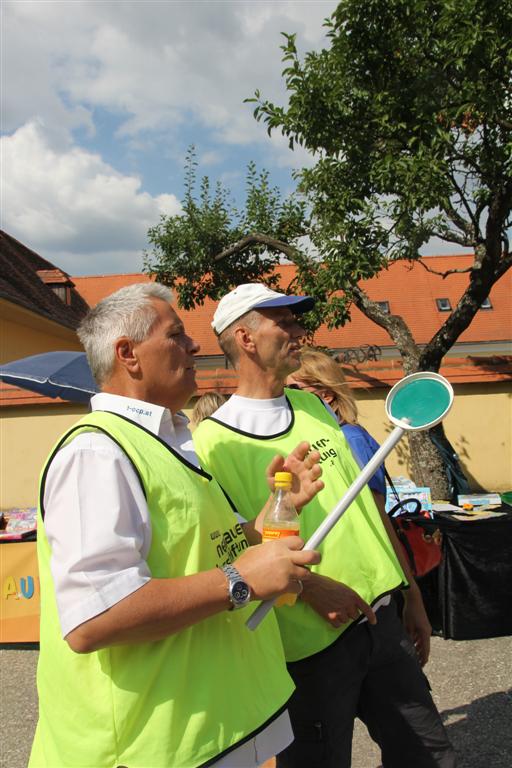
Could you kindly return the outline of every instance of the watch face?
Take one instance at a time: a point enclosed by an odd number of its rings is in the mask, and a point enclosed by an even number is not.
[[[249,589],[246,583],[242,581],[237,581],[233,583],[231,590],[231,594],[234,601],[238,603],[242,603],[246,601],[249,597]]]

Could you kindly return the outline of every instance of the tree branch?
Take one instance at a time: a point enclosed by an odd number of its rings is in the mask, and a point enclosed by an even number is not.
[[[294,257],[298,251],[295,248],[282,241],[276,239],[269,236],[258,233],[252,233],[233,244],[214,257],[214,261],[219,261],[235,254],[240,253],[252,246],[256,244],[262,244],[274,250],[280,251],[293,261]]]
[[[473,265],[463,269],[454,269],[448,270],[444,272],[439,272],[436,270],[434,270],[427,266],[422,259],[417,260],[426,271],[436,275],[440,276],[444,279],[451,274],[460,273],[460,274],[465,273],[471,272]]]
[[[474,216],[474,214],[461,187],[456,181],[455,174],[449,173],[449,177],[460,198],[461,203],[465,209],[471,222],[471,225],[460,215],[452,205],[450,200],[448,203],[448,209],[454,222],[458,227],[462,231],[467,235],[472,235],[474,239],[478,236],[479,225]]]
[[[496,120],[497,124],[508,131],[512,130],[512,122],[509,121],[499,117],[497,117]]]
[[[455,232],[450,230],[448,230],[443,233],[443,231],[432,230],[431,235],[437,237],[446,242],[452,242],[457,244],[463,247],[470,247],[474,246],[474,240],[462,237]]]

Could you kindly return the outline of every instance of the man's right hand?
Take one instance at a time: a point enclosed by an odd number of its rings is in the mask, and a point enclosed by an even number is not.
[[[353,589],[342,583],[318,574],[310,574],[310,580],[304,582],[304,588],[301,599],[308,604],[325,620],[330,623],[333,627],[338,628],[344,624],[359,618],[361,614],[365,615],[371,625],[377,624],[377,618],[372,608]]]
[[[251,588],[252,598],[256,600],[267,600],[286,593],[300,594],[303,588],[313,575],[306,566],[317,564],[321,561],[320,552],[303,550],[304,543],[301,538],[293,536],[282,539],[250,547],[233,563]]]

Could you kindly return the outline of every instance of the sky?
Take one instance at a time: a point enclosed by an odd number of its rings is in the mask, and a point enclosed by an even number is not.
[[[247,165],[252,161],[270,173],[270,182],[286,195],[295,189],[292,171],[312,164],[312,159],[302,148],[289,149],[287,140],[275,131],[269,139],[265,125],[253,119],[254,105],[244,103],[258,88],[264,98],[286,106],[286,92],[282,77],[282,32],[295,33],[299,55],[327,46],[325,20],[336,9],[336,0],[39,0],[0,0],[2,57],[1,65],[0,156],[0,227],[72,276],[140,272],[143,267],[143,251],[150,248],[146,234],[163,216],[179,214],[184,193],[184,166],[188,147],[195,145],[199,177],[207,175],[231,191],[233,202],[243,202]],[[424,255],[452,253],[462,250],[435,239],[421,249]]]
[[[1,228],[72,276],[141,272],[143,250],[148,247],[147,230],[165,215],[179,213],[183,195],[184,162],[188,146],[195,145],[200,173],[222,181],[236,200],[242,197],[247,164],[252,160],[270,172],[271,182],[287,193],[293,189],[292,170],[308,164],[311,159],[301,150],[292,152],[281,135],[268,136],[265,127],[252,117],[253,106],[242,103],[259,88],[264,96],[281,104],[287,101],[282,79],[282,32],[296,33],[299,51],[318,50],[326,43],[324,20],[336,8],[336,2],[320,0],[291,1],[241,0],[226,1],[80,0],[2,0]]]

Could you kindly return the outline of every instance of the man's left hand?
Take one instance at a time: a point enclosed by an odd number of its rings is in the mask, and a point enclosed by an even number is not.
[[[317,451],[311,451],[309,442],[301,442],[295,448],[285,459],[281,456],[275,456],[266,471],[267,481],[272,491],[275,472],[286,471],[292,473],[292,485],[291,494],[292,500],[298,512],[308,503],[312,500],[317,493],[324,488],[324,482],[319,479],[322,473],[319,463],[321,454]]]
[[[416,584],[411,584],[411,588],[403,592],[405,604],[402,617],[405,629],[409,636],[415,647],[419,662],[423,666],[428,662],[430,650],[431,626],[425,610],[420,590]]]

